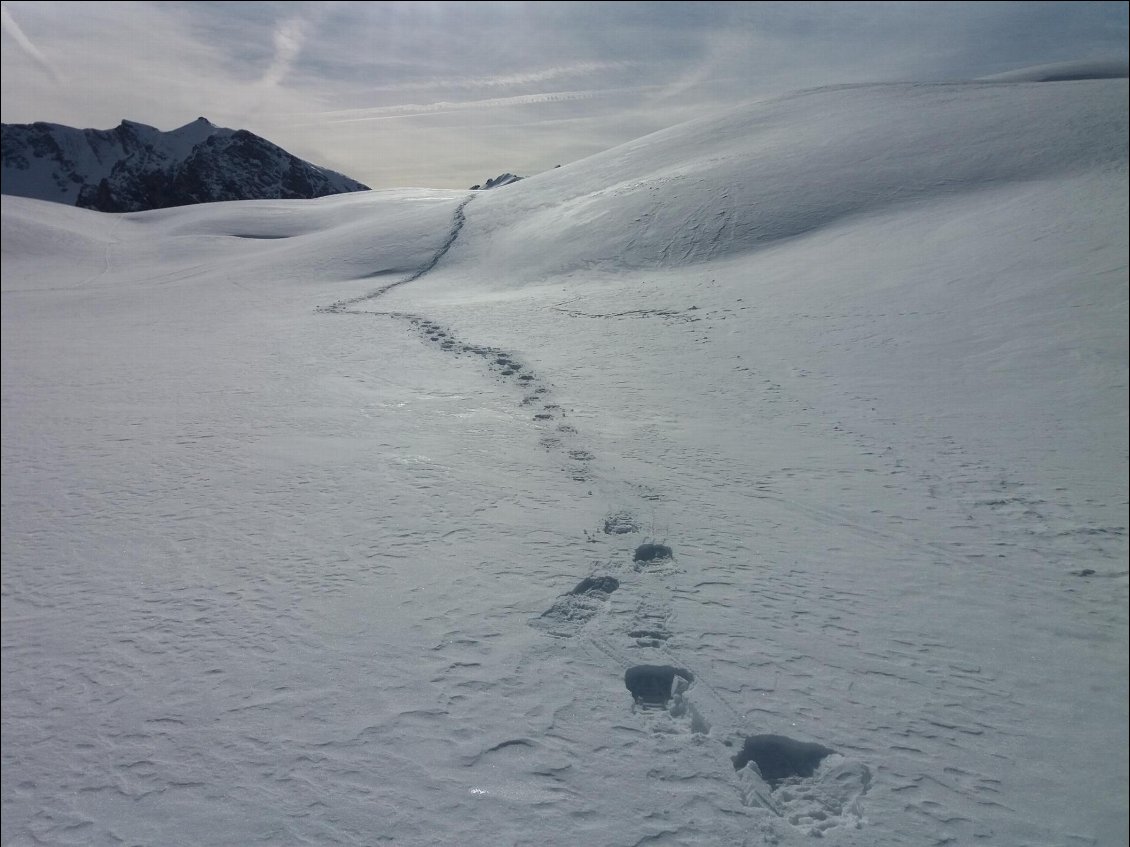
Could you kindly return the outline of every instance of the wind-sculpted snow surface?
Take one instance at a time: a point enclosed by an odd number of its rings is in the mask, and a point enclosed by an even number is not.
[[[1072,97],[1061,83],[1002,86],[998,84],[854,86],[822,88],[751,104],[715,118],[669,129],[589,158],[579,167],[561,167],[481,197],[468,247],[484,266],[482,286],[530,285],[554,274],[600,269],[667,268],[727,258],[776,245],[859,218],[1015,184],[1080,173],[1103,164],[1117,166],[1125,152],[1110,140],[1125,132],[1125,114],[1093,91],[1126,83],[1098,83]]]
[[[3,717],[3,844],[726,844],[745,845],[1114,844],[1126,842],[1127,596],[1126,81],[858,87],[804,93],[659,134],[494,192],[377,191],[306,202],[229,203],[113,217],[11,196],[3,198]]]
[[[396,287],[416,281],[435,268],[458,238],[465,222],[465,209],[475,195],[471,195],[462,201],[454,211],[450,230],[445,239],[428,261],[419,268],[399,279],[388,283],[366,294],[336,302],[323,311],[338,313],[346,311],[349,307],[368,301],[376,300]]]

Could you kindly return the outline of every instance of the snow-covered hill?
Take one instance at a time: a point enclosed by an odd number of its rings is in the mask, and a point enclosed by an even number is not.
[[[3,843],[792,845],[1023,844],[1125,844],[1127,832],[1127,82],[1108,80],[821,88],[668,130],[494,192],[378,191],[301,203],[258,200],[109,216],[23,198],[3,197]]]
[[[219,201],[255,199],[304,199],[364,190],[368,187],[337,173],[306,162],[250,132],[217,127],[202,117],[168,133],[129,120],[110,130],[79,129],[48,123],[2,125],[2,193],[53,201],[107,212],[128,212]]]

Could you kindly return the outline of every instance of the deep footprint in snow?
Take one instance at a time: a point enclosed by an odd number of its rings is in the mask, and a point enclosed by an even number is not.
[[[640,529],[639,521],[630,513],[625,511],[620,511],[609,515],[604,519],[603,529],[604,533],[613,535],[620,534],[628,534],[638,532]]]
[[[740,770],[751,762],[755,763],[763,779],[773,787],[781,780],[791,777],[811,777],[822,760],[836,751],[818,744],[794,740],[785,736],[771,735],[756,735],[747,738],[740,753],[733,760],[735,769]]]
[[[633,710],[646,715],[652,730],[663,734],[684,733],[707,734],[711,727],[688,699],[688,692],[694,681],[694,676],[689,670],[665,665],[639,665],[630,668],[625,672],[624,681],[633,698]]]
[[[580,595],[598,592],[609,594],[618,589],[620,584],[616,578],[609,576],[590,576],[581,581],[569,594]]]
[[[693,680],[693,673],[684,669],[666,665],[640,665],[629,668],[625,673],[624,678],[625,687],[631,692],[635,704],[645,708],[650,707],[665,708],[678,689],[685,690]]]
[[[530,621],[530,625],[551,635],[559,637],[572,637],[587,623],[607,608],[611,594],[619,588],[620,582],[615,577],[594,575],[584,579],[569,593],[560,597],[553,605],[538,617]]]
[[[664,561],[673,559],[673,550],[668,546],[663,544],[653,543],[645,543],[638,546],[633,557],[634,562],[641,563]]]
[[[639,545],[636,549],[633,556],[633,567],[636,572],[657,574],[677,571],[673,552],[671,547],[665,544],[647,542]]]
[[[766,808],[806,834],[819,837],[836,828],[858,829],[864,819],[860,800],[870,787],[871,771],[861,763],[847,759],[830,748],[777,735],[758,735],[747,738],[740,753],[733,758],[734,768],[738,771],[743,804]]]

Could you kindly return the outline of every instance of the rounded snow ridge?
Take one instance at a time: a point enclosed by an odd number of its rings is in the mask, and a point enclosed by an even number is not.
[[[1115,60],[1081,60],[1032,66],[989,76],[980,77],[977,81],[1001,82],[1045,82],[1126,78],[1130,77],[1130,63],[1123,59]]]

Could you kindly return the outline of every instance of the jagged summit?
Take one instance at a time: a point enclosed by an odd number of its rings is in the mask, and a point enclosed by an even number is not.
[[[524,178],[507,172],[488,180],[484,183],[471,186],[469,190],[484,190],[499,187],[517,182]]]
[[[169,132],[127,119],[111,130],[79,129],[51,123],[2,124],[3,192],[111,212],[128,212],[225,200],[260,199],[304,199],[368,189],[364,185],[343,175],[301,160],[274,144],[247,131],[219,127],[202,116]]]

